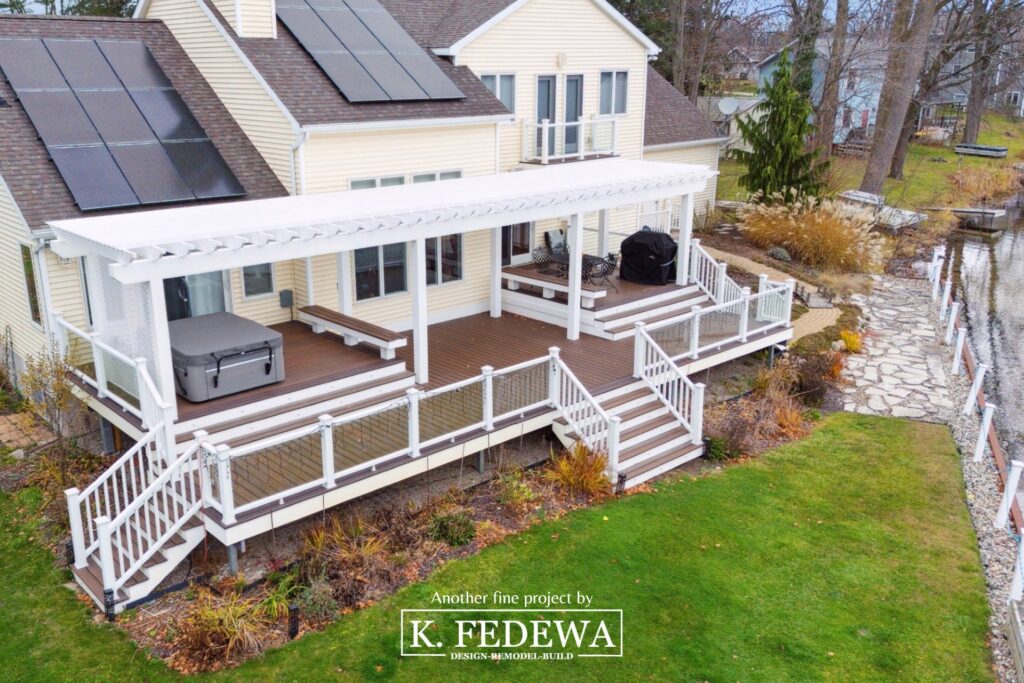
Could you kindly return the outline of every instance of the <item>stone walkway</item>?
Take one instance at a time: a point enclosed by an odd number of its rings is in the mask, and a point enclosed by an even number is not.
[[[854,295],[851,300],[863,309],[866,326],[863,354],[848,355],[845,375],[850,384],[843,388],[846,411],[868,414],[911,418],[946,423],[952,418],[954,408],[947,382],[947,374],[943,361],[944,351],[930,315],[930,290],[926,281],[876,277],[871,295]]]

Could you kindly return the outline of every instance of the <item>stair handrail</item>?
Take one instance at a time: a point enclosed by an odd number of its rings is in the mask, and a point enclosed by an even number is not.
[[[95,526],[95,521],[101,517],[117,517],[131,502],[145,491],[160,471],[160,458],[157,444],[164,431],[163,421],[158,423],[84,489],[70,488],[65,491],[76,567],[85,568],[89,556],[98,548],[99,539]],[[140,455],[145,455],[145,462]]]
[[[100,542],[100,561],[105,600],[108,604],[114,593],[119,589],[175,534],[202,508],[201,486],[196,480],[200,468],[198,443],[193,443],[177,460],[172,463],[138,496],[112,520],[105,517],[96,520]],[[139,552],[145,543],[149,543],[144,552]],[[146,507],[152,500],[156,508]],[[134,530],[128,523],[135,522]]]
[[[723,261],[716,261],[713,256],[703,248],[699,239],[693,238],[690,244],[690,275],[691,281],[707,294],[717,304],[728,302],[734,302],[738,299],[743,288],[727,274],[727,263]]]
[[[549,352],[551,359],[551,378],[549,383],[550,401],[553,407],[559,411],[571,429],[576,432],[587,447],[594,451],[604,453],[607,459],[609,480],[615,485],[618,481],[620,418],[616,416],[610,416],[576,376],[560,356],[559,347],[550,347]]]
[[[692,443],[700,444],[703,437],[703,417],[705,384],[692,382],[673,360],[649,334],[643,322],[636,322],[634,342],[634,377],[643,381],[667,408],[672,415],[690,432]]]

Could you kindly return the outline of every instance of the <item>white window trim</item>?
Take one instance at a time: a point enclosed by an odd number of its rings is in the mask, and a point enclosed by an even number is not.
[[[271,288],[269,292],[250,295],[246,292],[245,275],[244,271],[246,267],[239,269],[240,279],[241,279],[242,297],[243,301],[259,300],[275,296],[277,294],[276,277],[276,266],[274,262],[270,262]],[[259,265],[266,265],[264,264],[256,264]]]
[[[441,268],[436,269],[437,282],[427,282],[427,288],[441,288],[454,285],[462,284],[465,280],[465,262],[464,237],[465,233],[456,233],[459,241],[459,251],[460,275],[458,279],[452,280],[446,282],[441,279]],[[440,240],[451,235],[434,237],[429,239],[435,241],[435,258],[440,258]]]
[[[533,250],[539,246],[536,241],[537,237],[536,228],[536,223],[532,221],[528,223],[529,227],[529,238],[528,243],[531,245],[526,254],[518,255],[510,255],[510,266],[521,265],[533,262]]]
[[[22,266],[21,279],[26,287],[26,301],[28,317],[30,324],[40,331],[46,332],[43,323],[43,319],[46,314],[44,309],[43,294],[39,276],[39,266],[36,252],[32,244],[18,241],[18,259]],[[39,310],[40,320],[36,321],[33,317],[32,313],[31,298],[31,293],[28,289],[28,283],[24,267],[22,249],[28,249],[29,255],[33,270],[32,278],[35,289],[36,299],[36,304]]]
[[[459,178],[464,177],[462,169],[450,168],[452,169],[444,169],[436,171],[423,171],[411,173],[409,175],[409,184],[416,184],[415,179],[416,176],[423,176],[430,175],[434,176],[432,180],[422,182],[441,182],[444,180],[451,180],[451,178],[447,179],[443,179],[439,176],[443,174],[448,174],[455,173],[459,174]]]
[[[385,174],[385,175],[374,177],[364,177],[351,179],[349,182],[349,190],[360,189],[373,189],[382,187],[381,181],[385,179],[402,178],[403,184],[407,184],[408,178],[406,174]],[[353,188],[354,184],[361,182],[374,182],[373,188]]]
[[[620,69],[602,69],[598,75],[598,105],[597,110],[599,116],[608,118],[628,115],[630,111],[629,98],[631,83],[633,79],[632,70],[627,68]],[[601,82],[604,74],[612,73],[611,113],[601,113]],[[616,90],[616,81],[615,74],[626,73],[626,89],[625,110],[622,112],[615,112]]]
[[[512,89],[512,107],[510,111],[515,116],[519,105],[517,94],[518,82],[518,72],[486,72],[480,74],[480,79],[487,77],[491,77],[495,78],[495,90],[494,97],[501,102],[501,77],[506,76],[511,76],[513,80]]]
[[[410,294],[409,281],[409,274],[408,243],[391,243],[387,245],[377,245],[369,248],[376,248],[378,252],[378,273],[379,295],[359,299],[358,284],[358,270],[355,259],[355,252],[360,249],[352,249],[353,301],[356,305],[369,303],[392,297]],[[404,272],[404,289],[385,294],[383,248],[391,244],[403,244],[404,250],[404,258],[403,262]]]

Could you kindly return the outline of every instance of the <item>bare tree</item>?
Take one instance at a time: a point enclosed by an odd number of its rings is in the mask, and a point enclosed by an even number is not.
[[[889,169],[912,97],[917,78],[923,65],[928,36],[941,0],[896,0],[890,33],[888,62],[886,66],[885,77],[877,112],[875,131],[860,189],[872,193],[880,193],[886,173]]]
[[[832,144],[835,132],[835,122],[839,105],[839,87],[846,55],[846,41],[849,19],[849,0],[836,0],[836,17],[833,29],[828,68],[825,77],[820,104],[816,115],[817,129],[814,144],[823,158],[831,156]]]
[[[1024,18],[1020,0],[974,0],[972,20],[975,56],[971,69],[970,91],[968,97],[963,142],[976,145],[980,130],[982,117],[991,97],[1007,88],[1014,81],[1009,78],[999,78],[1000,69],[1016,61]]]
[[[686,50],[687,42],[686,19],[688,12],[688,0],[669,0],[670,4],[672,28],[672,82],[679,91],[685,93],[686,69]]]

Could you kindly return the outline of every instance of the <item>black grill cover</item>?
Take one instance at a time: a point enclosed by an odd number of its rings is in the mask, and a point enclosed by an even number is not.
[[[621,258],[620,277],[624,280],[644,284],[664,285],[675,279],[675,259],[678,247],[674,240],[666,233],[651,231],[640,231],[626,238],[621,245]]]

